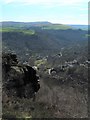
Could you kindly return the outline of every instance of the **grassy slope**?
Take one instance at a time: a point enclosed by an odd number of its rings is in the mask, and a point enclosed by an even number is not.
[[[48,29],[59,30],[59,29],[66,30],[71,28],[73,28],[67,25],[57,24],[53,24],[51,25],[43,26],[42,29]]]
[[[0,27],[0,32],[21,32],[25,34],[31,35],[35,34],[35,31],[33,30],[27,30],[15,28],[10,27],[6,27],[1,29]]]

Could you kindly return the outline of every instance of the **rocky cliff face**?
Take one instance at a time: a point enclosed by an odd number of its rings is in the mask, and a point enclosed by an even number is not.
[[[3,75],[2,74],[3,78],[3,91],[6,95],[7,93],[7,96],[12,97],[12,96],[22,98],[22,97],[27,98],[32,98],[34,95],[35,97],[36,91],[37,93],[40,87],[39,81],[39,77],[36,75],[36,71],[33,68],[26,64],[20,64],[17,58],[16,54],[6,53],[4,53],[2,57],[2,61]]]

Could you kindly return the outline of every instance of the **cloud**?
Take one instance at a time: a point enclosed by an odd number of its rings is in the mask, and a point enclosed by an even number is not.
[[[80,14],[81,17],[88,17],[88,14]]]
[[[79,8],[80,11],[88,11],[88,7],[86,8]]]
[[[14,2],[14,0],[4,0],[4,3],[7,4]]]
[[[38,4],[39,5],[51,5],[49,4],[54,5],[73,5],[82,3],[86,3],[84,2],[88,3],[88,1],[86,0],[4,0],[2,1],[6,4],[17,3],[28,5],[29,4],[30,5],[34,4],[34,5]]]

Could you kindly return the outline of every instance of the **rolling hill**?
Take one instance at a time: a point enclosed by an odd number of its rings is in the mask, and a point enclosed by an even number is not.
[[[3,48],[4,51],[7,51],[8,49],[12,51],[15,51],[17,54],[22,55],[23,53],[27,54],[32,54],[38,53],[43,55],[44,56],[46,54],[52,54],[59,51],[63,48],[77,47],[80,46],[87,45],[87,34],[88,34],[86,30],[77,29],[73,29],[69,26],[60,24],[54,24],[47,22],[37,22],[33,23],[29,22],[30,23],[8,22],[3,22],[2,31],[0,28],[0,32],[2,32],[2,36]]]

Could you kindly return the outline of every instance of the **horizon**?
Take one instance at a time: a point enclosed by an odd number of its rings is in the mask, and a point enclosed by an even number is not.
[[[28,0],[0,0],[0,21],[7,21],[24,22],[29,22],[46,21],[50,21],[51,23],[62,24],[75,24],[88,25],[88,0],[70,0],[72,1],[66,0],[61,1],[63,0],[33,0],[34,1]]]
[[[11,22],[15,23],[13,22],[20,23],[38,23],[36,22],[41,23],[47,22],[48,23],[55,24],[68,25],[87,25],[88,27],[88,24],[65,24],[59,23],[55,23],[48,21],[28,21],[30,22],[24,21],[0,21],[1,23],[6,22]]]

